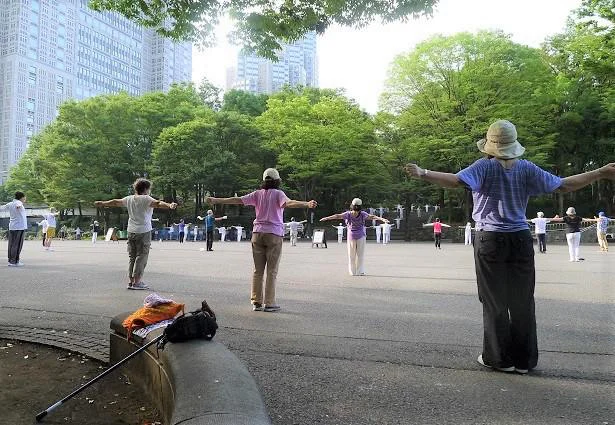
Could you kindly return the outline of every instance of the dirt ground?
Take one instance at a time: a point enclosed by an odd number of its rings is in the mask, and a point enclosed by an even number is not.
[[[105,370],[104,364],[78,354],[46,346],[16,341],[0,340],[0,404],[3,408],[0,424],[29,425],[36,423],[35,416],[77,388]],[[48,424],[109,425],[161,425],[161,418],[159,413],[138,385],[130,383],[127,377],[118,370],[106,376],[47,415],[41,422]]]

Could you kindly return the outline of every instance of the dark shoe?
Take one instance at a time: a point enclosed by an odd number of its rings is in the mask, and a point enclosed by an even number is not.
[[[281,309],[279,305],[273,304],[275,305],[265,305],[264,310],[266,312],[276,312],[280,310]]]
[[[263,311],[263,305],[260,303],[253,303],[252,306],[252,311]]]
[[[515,367],[511,366],[512,367],[499,368],[501,367],[494,367],[486,364],[483,360],[482,354],[478,356],[477,361],[480,364],[485,367],[503,372],[513,372],[515,371]]]

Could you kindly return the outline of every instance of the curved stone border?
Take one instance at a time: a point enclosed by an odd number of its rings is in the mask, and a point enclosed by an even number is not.
[[[46,328],[35,328],[19,326],[0,326],[0,339],[9,339],[35,343],[51,346],[79,353],[107,364],[109,363],[109,345],[106,343],[101,343],[100,335],[83,334],[72,331],[61,330]]]
[[[271,425],[265,406],[255,381],[241,361],[223,345],[214,341],[194,340],[175,344],[169,342],[161,352],[153,345],[139,355],[130,360],[122,370],[136,383],[140,384],[145,391],[149,392],[168,425]],[[129,313],[117,315],[111,322],[110,345],[110,363],[114,364],[158,336],[163,330],[154,330],[144,340],[135,336],[128,342],[122,323]]]

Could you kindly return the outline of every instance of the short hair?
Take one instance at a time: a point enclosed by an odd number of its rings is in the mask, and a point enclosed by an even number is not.
[[[151,182],[148,180],[144,178],[139,178],[133,183],[133,187],[136,193],[141,195],[151,188]]]
[[[14,199],[17,199],[18,200],[26,196],[25,195],[24,193],[20,191],[16,191],[15,194]]]

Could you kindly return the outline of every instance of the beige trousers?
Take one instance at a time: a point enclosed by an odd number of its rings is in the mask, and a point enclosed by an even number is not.
[[[599,244],[601,250],[607,251],[608,249],[608,243],[606,237],[606,233],[598,232],[597,231],[597,235]]]
[[[283,237],[270,233],[253,233],[251,241],[254,264],[254,269],[251,294],[251,300],[253,304],[275,305],[275,288],[276,280],[283,242]],[[267,273],[263,298],[263,280],[266,267]]]
[[[151,232],[146,232],[144,233],[129,233],[127,242],[129,258],[129,264],[128,275],[131,280],[136,277],[142,278],[147,263],[151,242]]]

